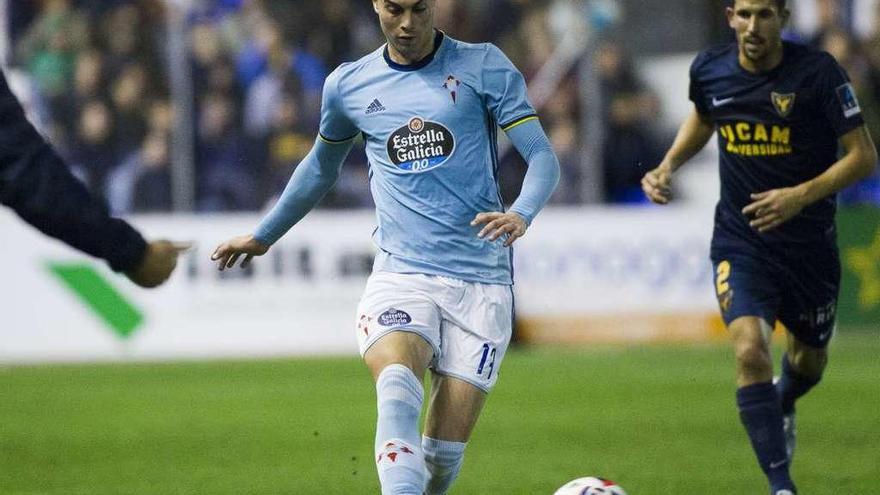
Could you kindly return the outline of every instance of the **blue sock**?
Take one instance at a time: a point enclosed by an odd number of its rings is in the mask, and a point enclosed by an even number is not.
[[[429,495],[445,495],[458,475],[462,464],[466,443],[434,439],[423,435],[422,440],[422,446],[428,471],[430,475],[425,493]]]
[[[776,387],[781,400],[782,408],[784,414],[789,414],[793,412],[796,400],[807,393],[812,388],[821,381],[821,376],[815,378],[806,376],[799,373],[793,368],[786,353],[782,360],[782,372]]]
[[[771,382],[755,384],[738,389],[736,394],[741,420],[746,429],[760,465],[768,478],[772,490],[788,489],[794,492],[795,488],[789,473],[789,467],[783,430],[783,416],[782,409],[776,389]]]
[[[422,495],[425,487],[426,473],[418,423],[423,401],[423,391],[422,384],[410,369],[400,364],[393,364],[384,368],[378,377],[376,385],[378,413],[375,446],[377,469],[383,495]]]

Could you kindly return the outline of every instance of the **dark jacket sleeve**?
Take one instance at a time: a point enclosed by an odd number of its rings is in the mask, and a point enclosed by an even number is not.
[[[124,271],[135,267],[145,253],[146,243],[140,233],[123,220],[112,218],[103,204],[91,196],[83,184],[72,175],[65,163],[27,120],[21,106],[9,88],[4,75],[0,71],[0,203],[10,207],[23,219],[44,233],[60,240],[90,255],[107,260],[113,270]]]

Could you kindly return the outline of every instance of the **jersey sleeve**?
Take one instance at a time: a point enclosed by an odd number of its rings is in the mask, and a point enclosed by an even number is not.
[[[320,128],[319,129],[320,139],[330,144],[345,142],[353,138],[359,133],[358,129],[345,114],[341,93],[339,87],[339,77],[340,69],[338,68],[325,79],[323,91]]]
[[[862,113],[854,88],[843,68],[829,55],[823,54],[824,61],[819,78],[820,98],[821,111],[829,122],[837,137],[839,137],[864,124]]]
[[[520,193],[510,210],[519,214],[529,225],[549,200],[558,184],[560,176],[560,165],[552,146],[539,122],[535,119],[513,127],[507,134],[514,145],[529,165],[524,179]]]
[[[489,110],[502,129],[506,131],[521,123],[536,117],[536,112],[528,100],[525,79],[503,52],[492,44],[487,44],[487,50],[482,67],[482,78],[484,97]]]
[[[705,56],[702,53],[697,56],[691,65],[689,75],[690,80],[689,85],[689,98],[694,104],[698,113],[705,115],[709,114],[710,110],[706,104],[705,94],[699,77],[700,69],[703,65]]]

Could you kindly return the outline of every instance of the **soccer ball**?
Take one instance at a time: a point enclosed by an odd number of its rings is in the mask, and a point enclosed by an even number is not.
[[[557,490],[553,495],[627,495],[625,491],[613,481],[597,477],[582,477],[574,480],[566,484]]]

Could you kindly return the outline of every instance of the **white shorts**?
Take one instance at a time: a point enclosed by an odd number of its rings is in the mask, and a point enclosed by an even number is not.
[[[461,379],[487,392],[491,390],[497,380],[500,366],[511,338],[513,299],[511,287],[506,285],[476,283],[440,276],[417,274],[402,274],[379,271],[370,276],[358,307],[356,330],[361,356],[378,340],[392,331],[403,331],[415,333],[423,337],[434,349],[434,358],[429,366],[437,373]]]

